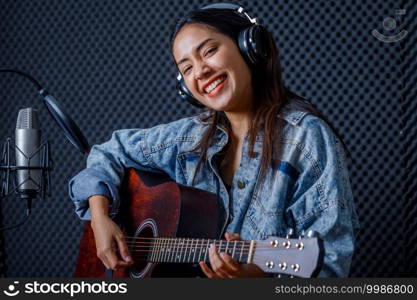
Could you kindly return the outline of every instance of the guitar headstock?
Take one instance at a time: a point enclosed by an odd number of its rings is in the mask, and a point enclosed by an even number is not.
[[[304,277],[308,278],[317,276],[322,264],[324,253],[324,251],[321,238],[310,236],[308,237],[290,238],[270,237],[266,240],[258,241],[256,243],[255,250],[252,262],[261,268],[264,272],[271,273],[278,273],[298,277]]]

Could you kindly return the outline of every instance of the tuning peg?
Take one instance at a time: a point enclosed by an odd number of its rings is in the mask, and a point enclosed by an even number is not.
[[[302,230],[299,235],[299,238],[304,238],[305,234],[305,232],[306,231]]]
[[[287,231],[286,238],[288,239],[295,236],[294,235],[295,232],[293,228],[288,228]]]
[[[317,232],[313,230],[309,230],[307,233],[307,237],[310,238],[312,238],[319,237],[319,236],[318,232]]]

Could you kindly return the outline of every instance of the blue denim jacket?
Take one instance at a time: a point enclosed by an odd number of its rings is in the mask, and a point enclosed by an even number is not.
[[[358,220],[354,207],[345,154],[340,142],[324,121],[312,115],[289,106],[277,116],[285,120],[282,157],[281,162],[276,170],[269,169],[264,181],[260,182],[256,176],[259,172],[261,155],[251,158],[248,154],[248,135],[244,140],[240,165],[234,176],[231,189],[228,193],[220,174],[214,156],[221,151],[228,141],[228,133],[224,126],[218,124],[212,145],[208,148],[207,159],[195,181],[194,186],[217,194],[221,200],[223,223],[226,231],[240,234],[243,240],[260,240],[272,236],[284,236],[289,228],[293,228],[297,234],[311,229],[317,232],[324,241],[325,255],[323,268],[319,275],[325,277],[348,276],[353,252],[356,230],[359,226]],[[107,196],[111,201],[109,213],[112,218],[117,213],[120,202],[118,189],[126,167],[158,172],[163,171],[178,183],[191,186],[200,153],[191,151],[209,126],[197,116],[191,116],[169,123],[145,129],[127,129],[115,131],[109,141],[93,147],[87,159],[87,167],[72,179],[69,184],[69,193],[79,217],[85,220],[91,219],[87,200],[90,196],[98,194]],[[254,151],[261,154],[263,133],[258,134]],[[271,174],[276,173],[273,181]]]

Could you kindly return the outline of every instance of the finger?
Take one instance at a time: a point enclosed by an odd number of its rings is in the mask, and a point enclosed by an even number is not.
[[[209,268],[205,262],[199,262],[199,264],[201,268],[205,275],[209,278],[218,278],[218,275],[217,275]]]
[[[231,241],[240,240],[241,238],[240,239],[240,234],[232,233],[230,233],[226,232],[225,235],[226,240]]]
[[[119,268],[119,267],[124,268],[129,266],[133,264],[133,260],[128,262],[125,261],[120,259],[119,254],[118,256],[118,251],[120,251],[116,248],[115,247],[112,251],[117,260],[116,265],[114,268],[115,270]]]
[[[209,257],[212,268],[215,273],[220,277],[228,277],[228,275],[229,275],[225,269],[225,267],[224,263],[221,258],[217,252],[217,249],[215,245],[213,243],[210,247],[209,252]]]
[[[128,265],[133,263],[133,261],[131,257],[125,240],[123,236],[124,235],[118,235],[117,237],[116,235],[117,247],[118,245],[120,255],[124,261],[125,263],[126,261]]]
[[[117,269],[118,261],[119,261],[114,250],[108,249],[105,253],[104,255],[107,261],[108,269],[118,270]]]
[[[128,267],[133,263],[122,261],[123,260],[119,260],[118,259],[116,268],[117,270],[120,266],[120,268],[124,268]]]
[[[97,257],[99,258],[106,268],[107,269],[111,269],[111,264],[107,256],[107,251],[108,253],[109,249],[105,249],[101,250],[97,249]]]
[[[110,269],[109,263],[107,259],[107,257],[106,257],[102,256],[104,257],[99,257],[99,258],[104,265],[106,269]]]
[[[240,267],[236,260],[234,260],[231,256],[226,253],[220,253],[220,256],[226,267],[229,270],[228,273],[235,273],[239,271]]]
[[[212,268],[214,272],[218,272],[216,271],[221,268],[223,264],[221,257],[218,255],[216,246],[213,244],[211,244],[209,250],[209,260]]]

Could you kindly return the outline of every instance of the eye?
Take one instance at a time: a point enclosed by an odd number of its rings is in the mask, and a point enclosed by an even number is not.
[[[191,66],[186,67],[183,71],[183,74],[186,74],[191,68]]]
[[[204,54],[204,56],[206,56],[215,52],[217,49],[216,47],[211,47],[213,48],[209,48]]]

